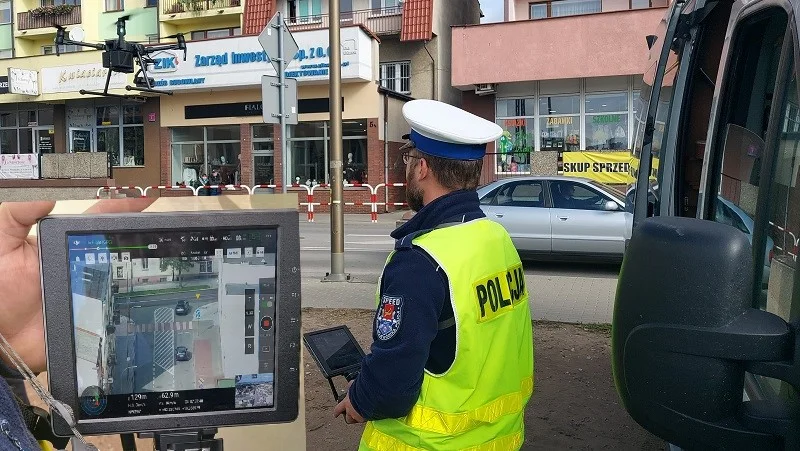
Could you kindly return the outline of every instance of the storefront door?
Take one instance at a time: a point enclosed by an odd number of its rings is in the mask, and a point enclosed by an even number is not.
[[[33,141],[35,144],[35,152],[42,154],[54,153],[54,128],[47,126],[45,127],[37,127],[33,129]]]
[[[69,152],[90,152],[92,149],[92,145],[93,137],[91,128],[69,128]]]
[[[272,153],[265,154],[253,154],[253,165],[254,185],[275,185],[274,172],[274,158]]]

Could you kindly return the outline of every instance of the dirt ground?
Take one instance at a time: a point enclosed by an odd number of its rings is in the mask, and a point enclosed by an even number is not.
[[[608,329],[567,324],[534,322],[535,357],[535,382],[534,393],[526,411],[526,431],[525,450],[664,450],[664,442],[648,433],[631,420],[620,404],[613,385],[610,364],[610,334]],[[364,425],[347,425],[342,418],[333,418],[334,399],[328,384],[321,374],[308,352],[304,348],[307,444],[309,450],[348,451],[356,449]],[[303,309],[303,332],[312,331],[343,324],[348,326],[365,351],[370,350],[372,311],[337,309]],[[101,450],[121,450],[118,435],[89,439]],[[138,450],[152,450],[152,440],[137,440]],[[344,388],[346,380],[335,380],[337,387]]]
[[[526,411],[526,431],[525,450],[598,450],[603,449],[626,450],[664,450],[664,442],[645,431],[629,417],[620,403],[613,384],[610,363],[610,333],[608,329],[564,324],[535,322],[534,327],[535,355],[535,378],[534,393]],[[327,381],[322,376],[308,352],[304,350],[306,369],[305,380],[307,437],[308,449],[334,451],[355,450],[364,426],[345,424],[342,418],[333,418],[334,399]],[[305,309],[303,313],[303,332],[346,324],[367,353],[371,342],[371,330],[372,312],[360,310],[329,310]],[[335,381],[338,387],[344,387],[346,382],[342,379]]]

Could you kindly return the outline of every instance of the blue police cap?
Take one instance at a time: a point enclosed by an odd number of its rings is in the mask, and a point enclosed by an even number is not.
[[[466,160],[478,160],[484,157],[487,144],[500,138],[504,130],[499,125],[453,106],[442,102],[424,99],[408,101],[403,107],[403,113],[404,117],[411,127],[411,133],[403,137],[411,140],[418,150],[426,154],[447,159]]]

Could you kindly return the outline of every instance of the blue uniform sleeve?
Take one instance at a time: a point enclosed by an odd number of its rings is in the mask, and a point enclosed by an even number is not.
[[[367,420],[378,420],[388,418],[398,418],[406,416],[418,399],[431,344],[438,332],[438,321],[446,296],[447,288],[433,261],[418,249],[405,249],[396,252],[384,272],[379,306],[373,321],[373,343],[369,353],[363,361],[361,371],[349,390],[350,400],[357,412]]]

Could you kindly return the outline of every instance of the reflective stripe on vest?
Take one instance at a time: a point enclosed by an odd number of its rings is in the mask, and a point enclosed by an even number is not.
[[[478,408],[468,412],[454,414],[442,412],[432,408],[416,404],[405,418],[400,420],[412,428],[429,431],[441,434],[452,435],[462,433],[475,428],[484,423],[493,423],[503,416],[521,412],[524,408],[524,404],[533,392],[533,377],[522,380],[520,391],[508,394]]]
[[[362,438],[362,442],[368,449],[376,451],[426,451],[422,448],[417,448],[409,445],[391,436],[377,430],[371,423],[367,423]],[[520,448],[523,442],[523,433],[520,431],[513,434],[497,438],[476,446],[465,448],[461,451],[504,451]]]
[[[456,326],[456,355],[452,365],[444,374],[435,374],[425,371],[419,398],[406,417],[368,422],[360,444],[359,450],[458,450],[467,449],[497,451],[519,449],[524,439],[524,408],[533,391],[533,342],[529,301],[521,261],[510,237],[501,225],[484,218],[428,232],[412,239],[414,246],[425,251],[446,275]],[[375,300],[380,300],[382,273]]]

